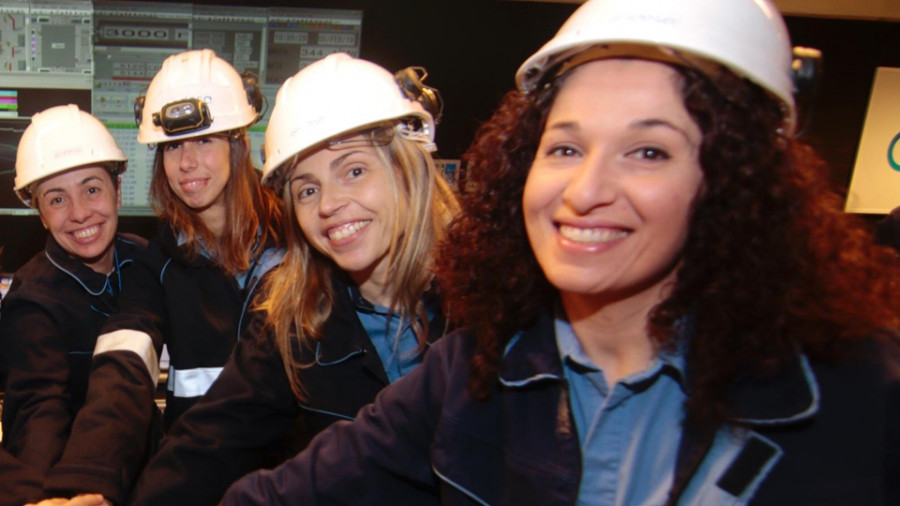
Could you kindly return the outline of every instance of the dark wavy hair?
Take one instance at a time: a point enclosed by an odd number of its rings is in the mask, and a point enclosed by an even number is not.
[[[826,167],[805,144],[784,133],[783,112],[778,102],[761,88],[724,70],[715,82],[698,72],[678,66],[685,107],[703,132],[699,155],[706,186],[694,205],[681,267],[670,295],[652,311],[647,329],[658,348],[673,348],[680,343],[676,327],[689,316],[692,331],[686,346],[688,369],[688,415],[697,422],[729,419],[725,390],[741,373],[758,374],[775,372],[791,358],[798,347],[816,359],[834,359],[847,350],[843,345],[900,325],[895,254],[875,245],[863,221],[842,212],[840,195],[831,188]],[[564,80],[565,76],[532,94],[510,91],[490,121],[482,125],[466,155],[466,178],[461,189],[462,214],[452,225],[437,260],[438,274],[451,313],[476,336],[476,352],[471,361],[470,391],[484,399],[495,385],[502,348],[515,333],[530,326],[556,300],[557,292],[545,278],[528,244],[521,205],[524,186],[551,105]]]

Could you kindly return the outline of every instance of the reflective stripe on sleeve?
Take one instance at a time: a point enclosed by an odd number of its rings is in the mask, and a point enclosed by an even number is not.
[[[223,367],[213,367],[179,370],[170,367],[168,375],[167,389],[172,392],[175,397],[198,397],[204,394],[222,371]]]
[[[107,333],[99,336],[95,345],[94,356],[107,352],[118,351],[130,351],[138,355],[144,363],[154,385],[159,381],[160,372],[159,365],[159,360],[151,339],[149,335],[140,331],[123,329]]]

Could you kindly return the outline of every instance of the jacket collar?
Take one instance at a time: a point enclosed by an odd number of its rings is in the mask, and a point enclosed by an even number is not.
[[[159,240],[160,246],[164,254],[170,258],[176,259],[180,263],[186,263],[186,257],[185,253],[180,246],[181,241],[169,222],[165,222],[160,225]],[[208,259],[204,259],[208,264]]]
[[[160,246],[164,254],[170,258],[175,260],[179,263],[184,265],[216,267],[215,263],[204,254],[197,254],[189,259],[189,249],[184,245],[182,237],[173,229],[171,223],[167,222],[161,225],[160,236]]]
[[[323,338],[317,340],[315,344],[314,357],[315,362],[324,366],[338,364],[355,357],[363,356],[359,359],[363,368],[382,381],[386,385],[390,383],[377,353],[356,313],[356,307],[350,295],[349,288],[350,282],[339,272],[332,275],[332,287],[334,299],[331,315],[323,328]]]
[[[422,296],[426,311],[430,316],[428,323],[428,335],[426,341],[429,345],[434,343],[438,339],[449,332],[449,323],[444,316],[438,288],[433,284]],[[363,297],[357,285],[347,279],[345,275],[337,274],[333,281],[334,291],[348,294],[347,301],[348,307],[353,308],[352,314],[348,311],[346,315],[349,318],[356,318],[356,311],[361,310],[365,312],[371,312],[375,310],[375,306],[369,301]]]
[[[798,351],[794,353],[789,362],[779,371],[768,375],[744,376],[734,381],[727,391],[728,402],[732,407],[732,412],[736,414],[734,421],[741,424],[754,425],[772,425],[802,421],[815,415],[819,411],[820,395],[818,382],[806,356]]]
[[[736,416],[733,422],[750,425],[772,425],[800,421],[814,416],[819,408],[820,394],[815,375],[806,356],[797,351],[786,366],[776,373],[762,376],[758,375],[739,377],[727,391],[727,398]],[[543,311],[533,325],[515,335],[507,345],[500,367],[499,376],[502,384],[512,387],[521,387],[537,381],[562,379],[564,374],[556,343],[551,311]],[[690,376],[690,362],[685,373]],[[690,333],[690,325],[685,330]]]
[[[388,384],[388,380],[377,352],[357,316],[355,303],[351,295],[352,282],[341,271],[332,275],[332,286],[335,299],[333,304],[332,313],[323,329],[324,339],[316,340],[313,358],[320,364],[339,363],[355,356],[364,355],[362,364],[372,373]],[[429,323],[429,344],[444,335],[446,329],[444,316],[440,309],[439,297],[434,289],[425,294],[426,304],[434,308],[434,316]]]
[[[360,338],[366,335],[364,330],[356,317],[352,302],[348,292],[348,283],[336,275],[332,275],[331,284],[334,298],[331,313],[323,328],[323,338],[317,340],[316,351],[319,360],[330,362],[340,358],[351,352],[365,348],[365,340]]]
[[[102,294],[108,288],[110,280],[108,275],[98,273],[88,267],[81,261],[73,257],[60,246],[51,235],[48,234],[45,246],[44,254],[51,263],[60,271],[72,278],[88,293],[95,296]],[[112,271],[115,272],[115,265]]]
[[[559,380],[563,377],[563,373],[561,361],[556,343],[552,315],[549,311],[544,311],[538,317],[537,321],[530,327],[517,333],[507,345],[500,365],[499,378],[504,385],[512,387],[522,387],[535,382],[547,380]]]

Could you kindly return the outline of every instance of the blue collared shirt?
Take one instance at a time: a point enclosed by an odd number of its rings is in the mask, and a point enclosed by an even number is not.
[[[577,505],[664,505],[672,483],[683,418],[683,403],[686,397],[683,387],[684,361],[683,355],[663,352],[659,354],[647,369],[621,379],[609,388],[602,371],[589,359],[564,315],[557,315],[555,322],[556,339],[570,391],[570,403],[582,450],[582,473]]]
[[[408,320],[395,313],[390,312],[388,308],[374,304],[363,298],[356,287],[350,287],[350,294],[355,304],[357,314],[379,356],[388,379],[392,383],[412,370],[422,362],[424,354],[418,347],[416,336]]]

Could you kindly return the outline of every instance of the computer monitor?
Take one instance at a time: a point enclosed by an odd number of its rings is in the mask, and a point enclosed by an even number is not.
[[[358,57],[361,43],[362,11],[345,9],[275,8],[113,0],[0,0],[0,110],[0,215],[27,215],[36,213],[20,203],[13,192],[15,155],[17,144],[33,113],[57,105],[73,103],[98,117],[106,125],[130,160],[127,171],[123,175],[121,216],[152,216],[148,195],[155,148],[138,144],[133,104],[136,97],[143,93],[167,56],[189,49],[210,48],[240,71],[248,70],[258,73],[267,108],[266,114],[249,132],[254,163],[261,168],[264,133],[278,87],[288,77],[310,63],[338,50]]]

